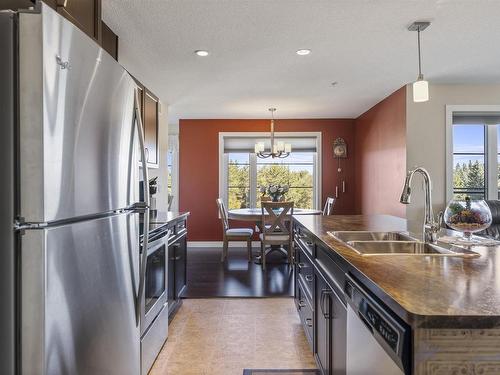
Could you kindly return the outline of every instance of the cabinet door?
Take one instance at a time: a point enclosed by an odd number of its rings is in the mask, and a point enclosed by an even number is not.
[[[57,7],[57,11],[66,18],[75,24],[88,35],[96,40],[100,40],[100,36],[101,4],[101,0],[56,0]]]
[[[330,352],[331,374],[334,375],[346,375],[346,346],[347,308],[334,292],[328,297],[332,308],[331,323],[331,348]]]
[[[176,249],[175,266],[175,293],[176,299],[180,298],[184,289],[186,285],[186,255],[187,257],[186,251],[187,249],[186,236],[184,236],[175,244],[177,245]]]
[[[330,375],[330,354],[331,336],[330,317],[332,308],[331,301],[328,297],[332,292],[330,288],[322,276],[318,272],[315,275],[315,320],[316,324],[315,329],[315,355],[320,370],[323,375]]]
[[[158,119],[159,103],[158,98],[146,89],[144,93],[144,124],[145,144],[147,161],[149,165],[153,167],[158,166]]]
[[[176,293],[175,292],[176,289],[175,284],[175,255],[176,249],[173,244],[169,246],[168,253],[169,253],[168,260],[168,282],[167,289],[168,293],[167,293],[169,309],[172,308],[176,298],[175,297]]]
[[[101,34],[102,32],[101,44],[102,48],[112,56],[116,60],[118,60],[118,36],[107,26],[108,25],[101,20]]]

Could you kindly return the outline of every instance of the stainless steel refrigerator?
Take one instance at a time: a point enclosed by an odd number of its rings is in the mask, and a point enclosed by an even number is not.
[[[135,83],[129,74],[91,39],[47,6],[39,3],[34,11],[0,13],[0,155],[3,173],[0,224],[0,282],[1,294],[0,345],[0,374],[140,374],[140,300],[144,289],[138,229],[140,211],[148,221],[147,202],[139,202],[139,179],[147,180],[147,170],[139,165],[145,158]]]

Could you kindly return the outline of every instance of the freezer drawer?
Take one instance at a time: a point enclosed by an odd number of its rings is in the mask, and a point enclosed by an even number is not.
[[[139,318],[136,308],[139,278],[138,271],[139,253],[138,214],[129,213],[40,230],[27,230],[21,240],[21,301],[22,305],[21,326],[21,373],[26,374],[130,374],[136,375],[140,373],[140,333]]]
[[[20,13],[19,28],[19,136],[20,215],[26,222],[47,222],[111,211],[127,207],[138,200],[138,162],[137,145],[133,122],[134,80],[115,60],[84,33],[42,2],[42,14]]]

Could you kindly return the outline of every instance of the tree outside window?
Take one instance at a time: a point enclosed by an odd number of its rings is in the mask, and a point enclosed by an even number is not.
[[[464,199],[467,195],[473,199],[484,199],[486,195],[485,154],[486,125],[453,125],[453,161],[454,165],[453,172],[453,191],[455,199]]]

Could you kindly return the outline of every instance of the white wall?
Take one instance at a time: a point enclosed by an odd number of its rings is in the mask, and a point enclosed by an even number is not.
[[[167,107],[163,102],[161,105],[161,112],[159,115],[159,128],[158,133],[159,141],[158,139],[159,147],[159,168],[149,168],[149,178],[158,176],[158,191],[156,195],[157,203],[157,209],[161,211],[167,211],[168,207],[168,191],[167,187],[168,183],[167,157],[168,145],[168,134],[169,128],[168,124]]]
[[[500,85],[434,85],[430,84],[430,101],[423,103],[413,103],[411,84],[407,88],[407,103],[406,107],[407,131],[407,169],[416,166],[423,166],[429,171],[433,184],[433,206],[436,213],[446,207],[446,142],[445,137],[446,105],[500,105]],[[423,191],[420,187],[420,177],[415,177],[413,190],[412,202],[407,208],[407,217],[412,223],[412,229],[419,228],[423,218]]]

